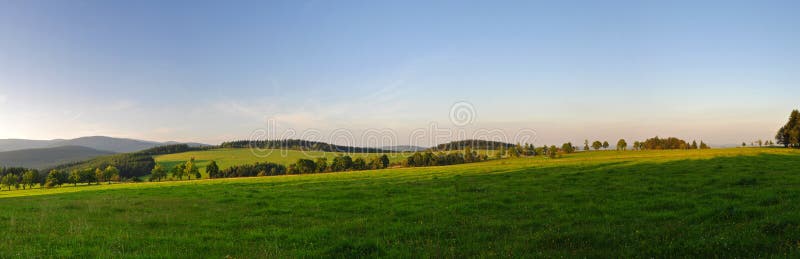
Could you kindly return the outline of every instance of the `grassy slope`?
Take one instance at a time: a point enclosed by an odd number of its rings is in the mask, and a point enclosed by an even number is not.
[[[218,257],[319,256],[350,257],[360,255],[406,256],[421,254],[438,257],[484,256],[707,257],[797,256],[800,243],[800,152],[776,149],[728,149],[695,151],[593,152],[577,154],[556,160],[530,158],[441,167],[395,169],[346,173],[177,182],[68,187],[49,190],[1,191],[0,206],[0,228],[6,232],[0,239],[0,257],[98,256],[103,257]]]
[[[201,173],[205,174],[205,166],[212,160],[216,161],[221,170],[234,165],[251,164],[258,162],[273,162],[286,165],[296,162],[300,158],[305,158],[314,160],[319,157],[327,157],[329,164],[334,157],[340,154],[335,152],[306,151],[284,150],[259,150],[252,151],[249,149],[211,149],[213,150],[197,151],[163,155],[154,157],[157,163],[161,164],[167,168],[171,168],[178,164],[186,161],[194,157],[201,169]],[[410,153],[393,153],[389,155],[391,162],[398,162],[405,159]],[[369,162],[368,158],[381,155],[373,153],[351,153],[350,156],[354,158],[361,157],[365,158]]]

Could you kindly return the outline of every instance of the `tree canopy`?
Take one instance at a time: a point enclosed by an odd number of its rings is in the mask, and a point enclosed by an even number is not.
[[[800,148],[800,112],[797,110],[793,110],[790,115],[789,119],[786,124],[779,129],[775,137],[778,144],[784,145],[786,147]]]

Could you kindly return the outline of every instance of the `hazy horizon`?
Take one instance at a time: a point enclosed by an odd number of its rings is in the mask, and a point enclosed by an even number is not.
[[[536,144],[556,144],[569,141],[581,146],[584,139],[614,142],[620,138],[639,140],[655,136],[702,140],[714,145],[727,145],[772,138],[798,104],[791,93],[800,81],[800,34],[796,33],[798,1],[712,2],[677,1],[664,3],[630,1],[554,3],[512,2],[500,6],[496,3],[426,2],[371,3],[306,1],[215,3],[140,1],[7,1],[0,4],[0,139],[64,139],[97,135],[159,141],[202,142],[212,144],[249,137],[275,123],[279,132],[315,130],[326,136],[340,129],[352,130],[357,135],[371,129],[392,129],[398,136],[398,145],[406,145],[415,128],[441,127],[466,132],[496,128],[511,135],[523,128],[535,131]],[[452,125],[450,110],[459,101],[472,105],[474,118],[467,125]]]

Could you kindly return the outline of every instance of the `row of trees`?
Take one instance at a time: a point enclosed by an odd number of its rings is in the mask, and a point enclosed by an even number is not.
[[[760,139],[759,140],[751,142],[750,145],[751,146],[755,147],[756,146],[760,147],[767,146],[773,146],[775,143],[773,141],[769,140],[764,141]],[[746,147],[747,145],[747,143],[746,142],[742,142],[742,147]]]
[[[38,184],[41,185],[42,181],[38,171],[34,169],[30,169],[21,167],[11,167],[7,168],[0,168],[0,189],[7,188],[10,190],[12,187],[17,189],[21,188],[25,189],[26,188],[32,187]]]
[[[39,177],[37,172],[34,170],[25,170],[22,174],[18,175],[13,173],[8,173],[0,177],[0,186],[9,190],[13,187],[16,189],[23,188],[21,189],[31,188],[40,183],[38,180]]]
[[[595,149],[593,150],[598,150],[601,148],[606,149],[610,146],[608,142],[606,141],[601,142],[599,141],[594,141],[593,143],[592,141],[591,148]],[[584,142],[584,151],[589,151],[590,149],[589,142],[590,141],[586,140]]]
[[[778,144],[784,145],[786,147],[800,148],[800,112],[797,110],[793,110],[790,115],[788,122],[783,126],[779,129],[775,137]]]
[[[541,147],[536,147],[532,144],[528,143],[524,145],[517,144],[510,147],[508,149],[504,148],[499,149],[499,151],[494,153],[494,157],[498,159],[506,157],[513,158],[542,155],[551,158],[557,158],[562,156],[562,154],[567,154],[575,152],[578,149],[570,142],[562,144],[561,148],[559,148],[554,145],[549,146],[545,145]]]
[[[119,170],[113,166],[108,166],[104,169],[96,168],[74,169],[69,171],[63,170],[52,169],[45,175],[40,174],[37,170],[21,168],[4,168],[0,169],[0,185],[4,189],[10,190],[11,188],[20,189],[34,188],[37,185],[49,188],[60,186],[64,184],[71,184],[76,185],[80,183],[86,183],[88,184],[104,182],[119,181]]]
[[[675,149],[710,149],[709,145],[702,141],[698,144],[695,140],[689,143],[684,140],[672,137],[664,138],[655,137],[642,141],[634,141],[631,148],[634,150],[652,150]],[[610,146],[607,141],[599,142],[601,141],[593,141],[590,147],[588,140],[585,140],[583,150],[588,151],[592,149],[596,150],[603,149],[608,149]],[[616,150],[624,151],[628,149],[628,142],[624,139],[618,139],[616,146]]]
[[[304,174],[328,172],[336,172],[387,168],[391,165],[388,156],[384,154],[366,159],[362,157],[353,158],[347,155],[341,155],[333,158],[329,164],[327,158],[322,157],[315,160],[301,158],[287,167],[279,164],[268,162],[261,162],[253,164],[237,165],[221,170],[215,161],[211,161],[204,169],[210,178],[225,178],[238,177],[269,176],[291,174]],[[156,165],[151,172],[150,181],[160,181],[167,178],[169,174],[174,178],[181,180],[185,177],[190,180],[192,175],[197,179],[201,178],[201,175],[193,157],[188,162],[180,163],[167,172],[161,164]]]
[[[160,181],[167,178],[169,173],[173,178],[181,180],[185,177],[190,180],[193,175],[196,179],[200,179],[202,177],[197,166],[194,158],[190,158],[190,160],[179,164],[171,169],[167,172],[161,164],[156,164],[151,171],[150,177],[149,181]],[[216,167],[216,163],[212,161],[213,166]]]
[[[402,165],[409,167],[438,166],[459,164],[483,161],[488,159],[487,155],[483,154],[479,154],[471,149],[468,145],[463,152],[455,151],[446,152],[442,151],[435,153],[431,151],[421,152],[416,152],[412,155],[406,158]]]
[[[113,181],[119,181],[119,169],[114,166],[109,165],[104,169],[97,168],[91,169],[75,169],[68,172],[63,170],[58,170],[54,169],[49,172],[45,180],[44,187],[49,188],[60,186],[64,184],[71,184],[76,185],[80,183],[92,184],[93,183],[99,184],[101,182],[108,182],[109,184]]]
[[[208,174],[212,178],[222,178],[241,177],[264,176],[285,175],[287,170],[285,166],[279,164],[268,162],[260,162],[255,164],[235,165],[223,170],[217,170]]]

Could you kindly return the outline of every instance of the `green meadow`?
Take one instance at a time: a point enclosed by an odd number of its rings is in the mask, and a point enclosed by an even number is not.
[[[251,164],[258,162],[271,162],[286,165],[296,162],[299,158],[314,159],[321,157],[327,157],[329,164],[333,158],[344,153],[315,151],[308,151],[286,150],[273,149],[253,150],[245,148],[224,148],[220,149],[215,149],[154,156],[155,161],[168,169],[194,158],[196,163],[204,177],[208,177],[204,169],[212,160],[216,162],[221,170],[234,165]],[[399,152],[386,154],[392,163],[400,162],[413,153],[407,153]],[[367,159],[373,157],[383,155],[374,153],[346,153],[354,159],[359,157]]]
[[[657,151],[601,151],[570,154],[558,159],[531,157],[438,167],[403,168],[339,173],[145,183],[110,184],[0,192],[0,257],[136,257],[243,258],[266,257],[322,257],[345,258],[369,256],[392,257],[625,257],[799,257],[800,252],[800,151],[787,149],[735,148],[731,149]],[[169,163],[195,157],[198,161],[216,160],[223,167],[238,163],[250,163],[260,159],[232,154],[249,150],[216,150],[159,156],[158,163]]]

